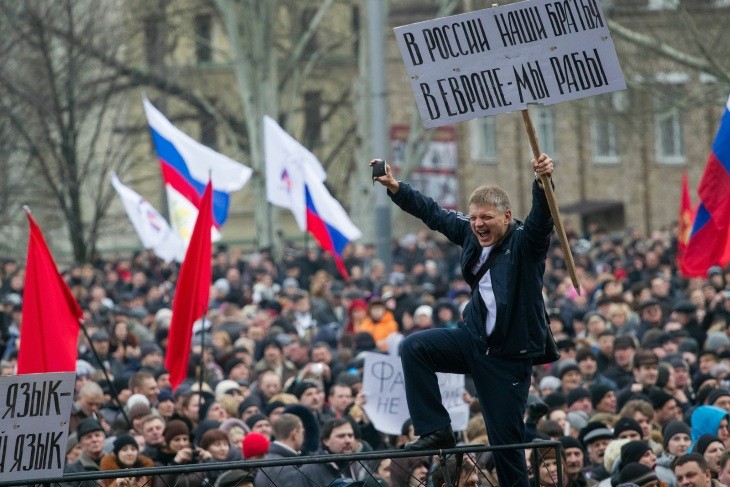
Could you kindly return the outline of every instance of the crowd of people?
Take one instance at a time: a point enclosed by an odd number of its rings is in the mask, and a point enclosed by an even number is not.
[[[431,456],[348,463],[322,463],[254,469],[208,470],[150,478],[124,476],[123,469],[156,465],[181,465],[396,449],[415,439],[412,424],[405,422],[401,435],[386,435],[376,430],[365,412],[362,388],[362,352],[398,353],[400,342],[418,330],[456,327],[472,292],[460,272],[460,249],[425,230],[393,242],[393,262],[388,269],[370,245],[350,244],[343,259],[352,278],[343,281],[331,257],[311,246],[302,250],[288,245],[279,261],[266,251],[249,252],[220,245],[214,252],[209,315],[195,323],[188,379],[173,391],[164,365],[177,268],[144,251],[125,257],[101,258],[62,271],[84,312],[84,329],[79,332],[75,401],[69,425],[66,472],[119,470],[119,478],[104,480],[104,485],[132,486],[153,485],[332,485],[336,482],[386,486],[441,485],[453,465],[436,470]],[[560,246],[553,239],[548,253],[543,292],[552,332],[562,353],[559,362],[534,367],[525,422],[530,440],[557,439],[563,444],[562,455],[536,445],[541,464],[530,471],[544,487],[555,485],[558,461],[563,463],[564,485],[583,487],[598,484],[679,487],[730,486],[730,430],[730,338],[726,330],[730,312],[729,269],[713,266],[703,278],[685,279],[676,272],[674,228],[644,236],[636,231],[609,233],[594,225],[579,234],[566,222],[582,289],[573,289]],[[0,375],[15,374],[22,318],[23,264],[7,258],[0,269],[2,318]],[[473,413],[467,430],[455,432],[459,444],[488,444],[489,437],[473,381],[467,376],[464,398]],[[474,468],[461,469],[458,485],[498,484],[493,457],[489,453],[464,462]],[[528,465],[534,457],[526,451]]]

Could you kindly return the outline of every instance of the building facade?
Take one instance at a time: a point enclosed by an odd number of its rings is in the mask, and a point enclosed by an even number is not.
[[[579,230],[594,222],[612,232],[629,227],[645,232],[671,225],[677,219],[682,171],[687,171],[696,203],[696,191],[728,92],[728,82],[701,69],[671,59],[613,33],[628,90],[545,107],[536,105],[529,109],[542,149],[556,160],[556,194],[563,218]],[[351,215],[372,205],[372,195],[365,193],[369,180],[363,186],[363,167],[370,158],[367,133],[361,126],[368,123],[366,70],[367,0],[338,1],[303,48],[300,70],[286,70],[290,54],[297,50],[297,39],[306,32],[321,2],[280,2],[289,6],[278,10],[273,27],[280,76],[301,76],[301,83],[290,84],[297,90],[278,90],[278,116],[285,128],[321,159],[328,172],[328,187]],[[234,134],[209,115],[192,111],[185,103],[161,90],[148,95],[177,126],[202,142],[250,166],[240,94],[236,87],[231,42],[221,17],[210,6],[192,1],[130,2],[129,18],[143,18],[133,51],[138,52],[138,62],[205,96],[228,113],[239,113],[240,133]],[[520,112],[455,124],[431,135],[432,147],[409,175],[426,188],[437,188],[449,206],[464,209],[469,193],[479,184],[492,183],[502,186],[512,196],[515,216],[522,218],[530,206],[531,152]],[[730,70],[727,55],[722,52],[730,33],[723,25],[730,12],[728,1],[613,0],[600,2],[608,19],[649,39],[669,45],[726,73]],[[421,0],[392,0],[385,29],[388,117],[392,148],[389,159],[398,161],[407,129],[417,122],[414,99],[391,28],[437,17],[440,3]],[[255,206],[250,185],[234,195],[230,218],[223,232],[225,241],[256,247],[258,239],[253,224]],[[159,207],[165,206],[155,164],[148,165],[146,182],[138,189]],[[291,240],[304,239],[287,213],[282,210],[278,226],[271,231]],[[399,214],[392,222],[394,239],[420,228],[418,222]],[[451,14],[491,7],[492,1],[463,0]],[[142,130],[137,150],[140,158],[155,159],[149,140]],[[436,156],[446,163],[437,180],[425,173]],[[363,243],[373,243],[375,236],[365,227]],[[130,125],[145,126],[140,103],[139,118]],[[354,183],[364,187],[360,192],[350,190]]]

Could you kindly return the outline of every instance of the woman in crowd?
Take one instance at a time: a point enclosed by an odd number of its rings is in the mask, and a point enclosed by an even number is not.
[[[100,463],[100,470],[103,471],[153,467],[154,463],[150,458],[140,454],[138,444],[134,437],[128,434],[124,434],[117,437],[113,444],[113,452],[108,454],[103,457]],[[148,485],[149,477],[145,476],[139,477],[125,477],[121,476],[113,479],[104,479],[101,484],[105,487],[109,486],[124,487],[140,487]]]
[[[229,456],[233,456],[232,460],[239,460],[242,458],[241,449],[241,443],[246,434],[249,430],[247,425],[242,420],[235,418],[230,418],[221,423],[219,429],[226,434],[229,442],[229,450],[230,448]]]
[[[359,330],[368,313],[368,307],[367,302],[363,299],[355,299],[348,305],[348,316],[344,328],[344,332],[348,334],[353,335]]]
[[[539,466],[539,483],[541,487],[555,487],[559,485],[568,485],[568,480],[566,471],[565,462],[561,459],[563,462],[562,470],[563,476],[562,482],[558,483],[558,475],[556,449],[554,448],[538,448]]]
[[[227,433],[219,429],[212,429],[205,432],[201,437],[200,444],[201,449],[210,453],[210,457],[205,463],[226,462],[241,459],[241,455],[236,456],[230,446]],[[214,484],[217,479],[224,471],[212,471],[204,473],[210,483]]]

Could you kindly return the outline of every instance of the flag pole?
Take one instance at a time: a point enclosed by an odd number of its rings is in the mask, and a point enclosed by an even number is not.
[[[200,356],[199,387],[199,396],[201,401],[203,398],[202,391],[203,393],[203,388],[205,369],[205,340],[204,342],[205,334],[206,317],[209,310],[209,303],[204,310],[201,317],[201,352]],[[212,185],[212,169],[210,169],[208,173],[208,183]],[[204,408],[199,408],[199,421],[202,421],[201,413]],[[199,401],[199,406],[203,403]],[[269,241],[273,244],[273,241]]]
[[[90,336],[84,324],[80,320],[79,326],[88,342],[91,351],[94,357],[99,364],[105,379],[108,383],[112,392],[112,400],[118,405],[126,423],[132,427],[132,424],[125,411],[124,407],[119,400],[118,396],[118,392],[111,379],[101,358],[95,350]]]
[[[567,268],[573,285],[577,293],[580,295],[580,285],[577,274],[573,257],[562,222],[550,179],[547,175],[541,175],[540,178],[546,197],[561,247],[565,256]],[[528,108],[521,110],[526,131],[528,135],[534,158],[538,159],[541,154],[538,141],[535,130],[530,117]]]
[[[205,360],[204,356],[205,352],[205,344],[204,340],[205,334],[206,317],[209,309],[206,309],[203,314],[201,318],[201,347],[200,362],[199,383],[199,396],[202,401],[203,395],[202,396],[204,379],[205,369]],[[204,408],[200,407],[199,410],[199,421],[204,420],[201,416],[203,409]],[[202,403],[203,402],[199,402],[199,405],[202,406]]]

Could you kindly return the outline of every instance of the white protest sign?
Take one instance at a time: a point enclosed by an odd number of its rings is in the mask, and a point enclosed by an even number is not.
[[[68,432],[75,381],[75,372],[63,372],[0,377],[0,481],[11,481],[62,476],[65,462]]]
[[[396,357],[368,352],[365,356],[363,382],[363,392],[366,398],[364,409],[370,420],[378,431],[388,434],[397,435],[401,434],[403,424],[410,416],[406,400],[405,385],[400,357]],[[464,383],[464,375],[437,373],[438,381],[443,403],[451,418],[453,430],[462,430],[466,428],[469,420],[469,406],[463,401]]]
[[[403,58],[424,126],[435,127],[476,118],[525,109],[531,102],[546,105],[621,90],[626,86],[609,30],[598,0],[531,0],[398,27],[394,29],[398,45]]]

